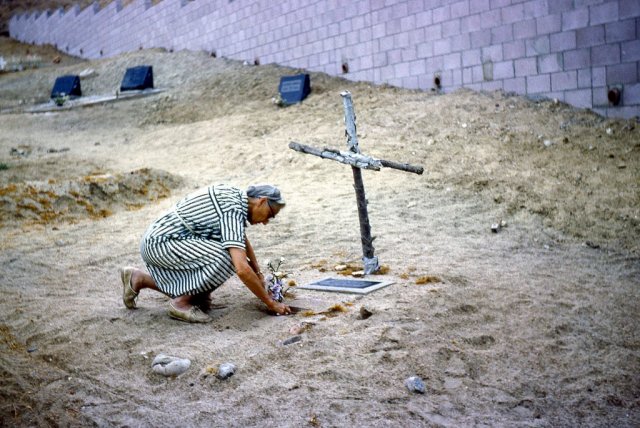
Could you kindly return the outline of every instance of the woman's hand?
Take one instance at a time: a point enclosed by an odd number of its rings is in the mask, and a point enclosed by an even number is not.
[[[269,309],[270,310],[276,313],[276,315],[287,315],[292,313],[292,311],[290,307],[282,303],[272,300],[271,301],[268,305],[267,305]]]

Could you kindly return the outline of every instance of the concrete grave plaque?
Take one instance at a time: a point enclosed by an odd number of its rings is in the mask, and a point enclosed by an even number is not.
[[[305,285],[297,287],[299,289],[304,289],[324,291],[360,294],[367,294],[371,292],[387,286],[394,283],[391,281],[383,281],[367,279],[348,279],[327,278]]]
[[[79,97],[82,95],[79,75],[65,75],[57,78],[52,89],[51,96],[52,99],[56,98],[60,96],[69,96],[70,98]]]
[[[308,74],[300,74],[298,75],[281,77],[281,80],[279,86],[279,91],[281,99],[287,104],[292,104],[300,102],[306,98],[310,92],[310,79]]]
[[[126,71],[122,81],[120,91],[134,90],[142,90],[154,87],[152,66],[147,66],[143,65],[129,68]]]

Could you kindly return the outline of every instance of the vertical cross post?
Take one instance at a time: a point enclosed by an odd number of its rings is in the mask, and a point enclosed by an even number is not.
[[[371,228],[368,216],[367,203],[362,176],[361,169],[353,165],[352,168],[354,183],[354,187],[356,195],[360,227],[364,269],[365,274],[371,274],[379,270],[378,258],[374,256],[374,248],[372,242],[376,238],[371,236]],[[347,145],[350,151],[356,154],[360,154],[360,150],[358,146],[357,134],[355,121],[356,119],[350,92],[345,91],[340,94],[342,96],[345,114],[345,125],[346,129]]]

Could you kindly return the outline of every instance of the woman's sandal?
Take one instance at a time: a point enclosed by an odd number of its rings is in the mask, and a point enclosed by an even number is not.
[[[138,296],[138,293],[134,291],[131,285],[131,281],[132,275],[135,269],[131,267],[125,267],[120,269],[120,274],[123,287],[123,294],[122,296],[124,305],[129,309],[137,309],[136,300]]]
[[[170,302],[170,308],[167,314],[172,318],[191,323],[206,323],[211,321],[211,317],[205,313],[196,306],[192,306],[189,310],[182,310],[177,308]]]

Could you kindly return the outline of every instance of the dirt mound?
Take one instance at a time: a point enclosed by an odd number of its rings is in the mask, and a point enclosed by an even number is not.
[[[0,187],[0,226],[18,221],[19,222],[47,224],[62,221],[72,222],[85,218],[99,219],[112,215],[115,211],[123,209],[137,209],[147,204],[169,196],[172,189],[180,185],[182,180],[164,171],[145,168],[125,173],[116,174],[104,173],[95,173],[65,180],[50,178],[46,180],[32,180],[17,182],[11,180]]]

